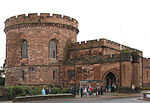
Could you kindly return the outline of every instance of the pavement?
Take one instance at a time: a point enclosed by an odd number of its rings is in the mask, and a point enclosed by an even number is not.
[[[83,96],[82,98],[78,95],[76,95],[76,98],[72,98],[72,99],[70,97],[70,100],[76,100],[75,101],[79,100],[79,101],[84,99],[85,100],[91,100],[94,99],[92,100],[97,99],[101,100],[104,99],[110,99],[117,98],[115,99],[119,98],[117,99],[124,98],[128,98],[132,97],[130,98],[136,97],[140,99],[141,101],[143,97],[143,94],[141,93],[136,93],[132,94],[126,93],[104,93],[104,95],[98,95],[94,96],[96,95],[87,96]],[[7,101],[3,102],[5,101],[0,101],[0,103],[12,103],[12,101]],[[54,98],[53,99],[54,101]]]
[[[138,97],[138,100],[150,101],[150,99],[143,98],[143,93],[104,93],[104,95],[100,95],[94,96],[95,95],[89,96],[83,96],[82,98],[97,98],[101,99],[114,98],[129,98]],[[78,95],[77,94],[76,98],[80,98],[82,97]]]
[[[115,92],[111,93],[105,93],[102,95],[98,95],[94,96],[96,95],[87,96],[83,96],[82,98],[104,98],[102,99],[107,98],[121,98],[134,97],[141,97],[142,99],[143,95],[142,93],[116,93],[118,92],[114,93]],[[80,98],[82,97],[80,95],[76,95],[76,98]]]

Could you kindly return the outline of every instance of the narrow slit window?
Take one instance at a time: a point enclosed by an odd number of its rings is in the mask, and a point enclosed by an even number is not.
[[[55,71],[53,71],[53,79],[55,79]]]
[[[54,41],[50,41],[50,58],[56,58],[56,42]]]
[[[28,44],[26,40],[23,40],[22,43],[22,58],[27,58],[28,56]]]
[[[22,80],[25,80],[25,75],[23,74],[25,74],[23,70],[22,71]]]

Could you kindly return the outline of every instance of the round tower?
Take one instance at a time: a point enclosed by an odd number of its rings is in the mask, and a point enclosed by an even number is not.
[[[78,21],[74,19],[67,16],[63,16],[58,14],[53,14],[51,17],[49,13],[42,13],[39,15],[36,13],[32,14],[28,14],[27,16],[24,14],[8,18],[5,22],[5,28],[4,30],[6,34],[6,85],[21,84],[45,84],[58,83],[59,81],[59,68],[60,63],[64,58],[65,45],[67,41],[75,42],[77,41],[78,27]]]

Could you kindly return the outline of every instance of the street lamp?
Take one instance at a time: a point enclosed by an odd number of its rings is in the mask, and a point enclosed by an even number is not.
[[[78,50],[75,46],[74,51],[74,97],[76,94],[76,69],[75,71],[76,67],[76,52],[81,50],[79,48]]]
[[[76,65],[76,54],[77,50],[78,49],[74,48],[74,98],[76,94],[76,69],[75,71]]]

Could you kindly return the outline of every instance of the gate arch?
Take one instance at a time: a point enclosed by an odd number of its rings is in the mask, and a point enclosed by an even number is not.
[[[112,92],[116,90],[117,90],[118,82],[118,80],[119,82],[118,77],[116,73],[112,71],[109,71],[105,73],[102,78],[105,82],[106,80],[106,84],[107,85],[104,87],[108,89],[110,85]]]

